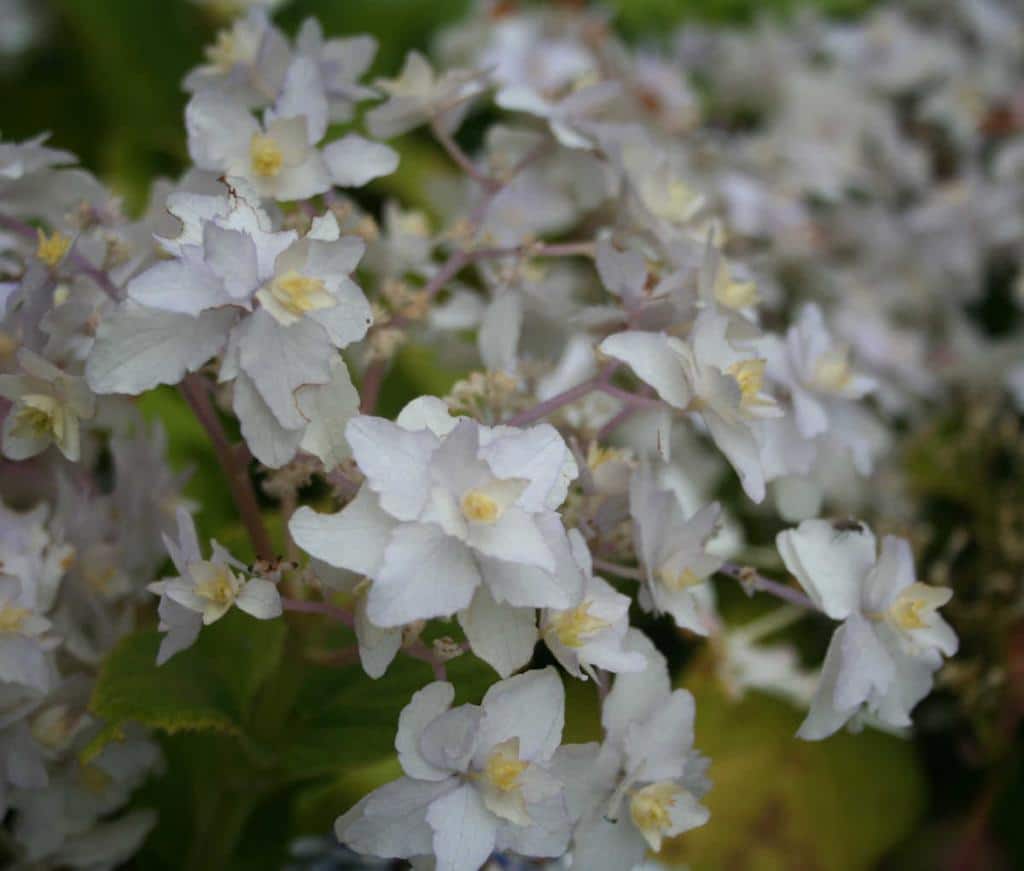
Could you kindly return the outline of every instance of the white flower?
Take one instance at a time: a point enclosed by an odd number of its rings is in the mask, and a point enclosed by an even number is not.
[[[265,112],[262,123],[256,120],[243,102],[219,90],[202,90],[190,100],[186,112],[190,154],[197,167],[245,180],[259,197],[283,201],[305,199],[325,192],[333,185],[351,186],[364,184],[371,179],[392,172],[397,165],[397,154],[388,147],[352,134],[327,146],[322,152],[316,148],[326,133],[328,122],[328,103],[320,68],[308,57],[298,57],[289,65],[281,91],[273,106]]]
[[[282,614],[282,603],[276,587],[270,580],[245,577],[244,567],[215,541],[211,542],[212,556],[208,561],[203,559],[191,516],[185,508],[178,508],[178,542],[164,536],[165,545],[180,577],[149,583],[148,589],[161,597],[160,610],[160,629],[166,633],[158,653],[157,663],[161,664],[174,655],[194,643],[202,625],[209,625],[219,620],[233,605],[259,619],[274,619]]]
[[[714,591],[708,579],[723,565],[723,558],[707,551],[709,541],[716,533],[722,509],[717,503],[706,505],[687,519],[676,493],[660,487],[649,464],[643,464],[633,473],[629,491],[634,543],[647,580],[639,593],[640,606],[655,613],[669,613],[679,627],[704,635],[708,635],[717,622],[714,603]]]
[[[160,261],[128,284],[129,303],[102,324],[85,373],[97,391],[137,393],[160,383],[173,383],[223,350],[220,381],[235,380],[234,408],[253,454],[265,464],[276,468],[290,460],[301,445],[331,467],[347,455],[342,435],[345,422],[357,411],[358,399],[343,361],[333,352],[363,337],[372,320],[368,301],[350,277],[364,251],[364,243],[355,237],[342,237],[333,213],[315,220],[307,236],[299,239],[293,231],[271,232],[267,215],[236,194],[228,198],[184,194],[170,203],[183,225],[180,235],[161,242],[173,259]]]
[[[372,135],[381,138],[392,138],[435,118],[447,131],[456,128],[468,108],[469,100],[483,90],[480,74],[467,70],[450,70],[438,76],[424,56],[413,50],[407,56],[399,77],[392,79],[378,79],[374,84],[388,96],[387,102],[368,111],[366,121]]]
[[[877,555],[875,537],[868,528],[840,529],[826,520],[806,520],[795,529],[780,533],[776,544],[786,566],[816,604],[832,619],[844,621],[834,634],[823,665],[821,681],[809,714],[797,734],[811,741],[826,737],[863,711],[893,729],[910,726],[910,710],[930,691],[935,670],[958,649],[956,634],[937,612],[953,596],[951,590],[932,587],[916,581],[912,555],[908,541],[887,535]]]
[[[289,527],[295,542],[316,558],[374,579],[367,596],[367,615],[376,625],[387,628],[462,611],[473,603],[474,618],[500,622],[502,608],[568,607],[577,601],[583,581],[579,571],[563,568],[573,564],[564,528],[556,511],[576,473],[575,461],[558,432],[546,424],[522,430],[506,427],[485,427],[468,418],[452,419],[442,401],[424,396],[406,406],[396,423],[364,415],[353,419],[346,428],[347,437],[366,482],[354,501],[337,515],[319,515],[304,506],[293,515]],[[491,598],[473,602],[477,594]]]
[[[784,342],[778,342],[769,359],[769,375],[784,384],[789,391],[793,405],[795,422],[803,438],[812,438],[830,430],[830,414],[838,402],[860,400],[876,388],[874,379],[856,372],[851,364],[849,348],[833,338],[826,327],[821,309],[816,304],[808,304],[801,309],[795,322],[787,331]]]
[[[672,691],[665,659],[641,633],[632,630],[627,638],[627,647],[647,659],[644,671],[619,676],[604,703],[602,720],[607,736],[598,753],[577,751],[571,773],[577,777],[574,785],[562,759],[558,768],[581,816],[573,836],[573,863],[592,871],[621,871],[639,865],[648,849],[659,853],[664,839],[705,824],[711,815],[699,801],[710,785],[705,776],[708,762],[693,749],[695,708],[692,695],[685,690]]]
[[[477,871],[496,848],[534,857],[558,857],[566,850],[571,826],[562,785],[549,771],[561,740],[564,717],[564,689],[555,671],[549,668],[504,680],[490,687],[481,704],[451,707],[455,689],[449,683],[435,682],[416,693],[401,715],[395,744],[405,776],[370,793],[335,823],[337,838],[359,852],[390,858],[435,855],[437,871]]]
[[[316,63],[329,103],[329,117],[332,122],[343,122],[351,119],[356,103],[376,97],[378,93],[373,89],[359,84],[359,79],[369,69],[377,50],[377,41],[374,37],[367,35],[324,40],[321,26],[316,19],[308,18],[302,25],[296,37],[296,53]]]
[[[604,340],[599,348],[610,356],[627,363],[641,379],[654,388],[662,399],[675,408],[698,413],[715,443],[736,470],[748,496],[755,501],[763,500],[765,489],[757,426],[761,420],[782,414],[773,398],[763,392],[765,361],[753,352],[734,345],[728,334],[731,319],[710,308],[702,311],[695,322],[688,342],[666,334],[630,331],[613,334]]]
[[[214,89],[229,93],[249,105],[255,105],[272,101],[281,87],[290,59],[290,52],[287,40],[283,33],[271,24],[265,8],[252,8],[246,16],[237,18],[230,26],[219,31],[213,44],[206,47],[204,53],[207,62],[195,68],[185,77],[184,88],[190,92]]]
[[[494,99],[499,107],[510,110],[525,112],[547,121],[553,135],[562,146],[575,149],[591,149],[596,145],[591,127],[594,123],[594,116],[599,114],[620,96],[622,89],[620,83],[608,81],[584,85],[563,96],[550,98],[526,86],[515,85],[501,89]]]
[[[629,625],[630,597],[617,593],[612,586],[602,579],[593,575],[590,553],[581,534],[576,529],[569,532],[573,554],[586,579],[581,601],[573,607],[566,609],[545,609],[541,621],[541,634],[555,658],[574,677],[585,679],[585,673],[594,676],[596,668],[611,672],[641,671],[645,666],[643,655],[622,648]]]
[[[95,398],[82,378],[64,372],[27,348],[22,348],[17,355],[23,375],[0,375],[0,395],[14,403],[3,423],[3,453],[11,459],[22,460],[39,454],[53,443],[68,460],[78,461],[81,450],[81,420],[92,417],[95,407]]]
[[[43,617],[32,607],[20,581],[16,578],[0,575],[0,680],[32,688],[41,692],[49,691],[52,680],[52,671],[46,657],[46,646],[42,642],[41,636],[51,627],[50,621]]]

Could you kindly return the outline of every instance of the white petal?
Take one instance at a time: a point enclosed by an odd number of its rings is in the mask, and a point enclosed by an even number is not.
[[[332,515],[319,514],[304,505],[293,514],[289,524],[289,530],[296,545],[313,556],[335,567],[344,568],[363,575],[374,576],[382,560],[396,522],[380,509],[377,496],[365,485],[360,490],[355,499],[340,512]]]
[[[895,676],[894,664],[888,652],[869,622],[858,614],[852,614],[835,634],[841,635],[840,650],[840,667],[834,693],[834,702],[838,710],[852,710],[875,696],[885,696]]]
[[[384,629],[371,622],[366,613],[366,597],[360,596],[355,607],[355,629],[358,641],[360,660],[364,670],[369,677],[376,679],[384,674],[402,646],[403,632],[401,628]]]
[[[550,666],[542,670],[536,670],[512,677],[493,685],[486,693],[482,703],[484,718],[481,724],[478,748],[484,752],[511,738],[519,738],[519,759],[532,762],[548,760],[560,744],[564,722],[564,688],[557,672]]]
[[[453,778],[441,782],[419,781],[408,778],[401,778],[376,790],[335,821],[334,831],[338,840],[358,852],[388,858],[403,858],[428,854],[432,851],[433,833],[426,821],[427,810],[431,803],[449,791],[454,784]]]
[[[289,462],[294,456],[302,437],[303,429],[287,429],[281,425],[249,377],[240,372],[233,385],[233,409],[239,420],[241,432],[249,448],[258,461],[271,468],[279,468]]]
[[[339,357],[331,361],[330,379],[325,385],[304,385],[296,391],[296,400],[299,411],[308,422],[301,443],[302,449],[317,456],[329,471],[349,457],[351,452],[345,437],[345,427],[350,419],[359,412],[359,396],[352,384],[347,367]]]
[[[436,871],[477,871],[486,861],[494,850],[496,833],[496,819],[485,807],[476,789],[467,784],[434,801],[427,812],[427,821],[434,833],[433,850],[436,857]]]
[[[871,531],[837,531],[829,521],[816,519],[802,522],[796,529],[781,532],[776,539],[777,548],[786,566],[815,603],[834,619],[843,619],[860,608],[861,597],[864,583],[875,562],[875,539]]]
[[[624,646],[628,650],[644,655],[648,664],[643,671],[618,675],[611,690],[605,700],[602,710],[602,724],[609,737],[623,735],[631,722],[644,719],[656,710],[670,695],[671,683],[665,658],[639,630],[629,629]]]
[[[521,295],[514,291],[507,291],[497,296],[485,309],[478,336],[478,345],[482,361],[487,370],[515,373],[518,366],[518,358],[517,351],[523,319],[523,305]]]
[[[687,382],[679,355],[673,348],[673,340],[664,334],[635,331],[626,331],[608,336],[600,345],[600,349],[606,354],[629,365],[639,378],[655,389],[661,398],[674,407],[681,409],[687,406],[693,394]]]
[[[183,313],[194,317],[204,310],[226,304],[232,301],[215,275],[209,270],[195,268],[179,260],[158,262],[132,279],[126,287],[127,296],[135,302],[156,310]]]
[[[243,320],[236,330],[241,368],[250,377],[261,396],[282,426],[288,429],[302,429],[307,422],[298,409],[295,392],[300,386],[327,383],[330,377],[330,365],[333,355],[325,333],[320,326],[305,319],[286,327],[282,326],[263,308]]]
[[[401,766],[408,776],[421,780],[440,780],[449,776],[451,771],[433,766],[423,758],[419,748],[422,732],[430,723],[449,709],[454,699],[454,688],[452,684],[438,681],[430,684],[415,693],[400,714],[395,744]]]
[[[524,430],[502,427],[481,431],[480,455],[498,478],[525,478],[531,483],[520,496],[517,504],[529,511],[539,511],[544,508],[557,509],[565,499],[570,484],[579,474],[572,454],[558,430],[548,424],[541,424]]]
[[[531,608],[516,608],[497,604],[485,586],[477,590],[469,609],[460,613],[459,620],[474,653],[494,668],[503,678],[525,666],[530,660],[538,637],[535,611]]]
[[[636,781],[670,780],[680,777],[684,772],[686,759],[692,748],[694,737],[695,704],[693,697],[688,691],[680,689],[675,691],[646,718],[639,718],[627,729],[625,745],[627,760],[626,768]]]
[[[359,416],[350,421],[346,428],[346,436],[360,469],[366,475],[369,487],[379,494],[384,510],[401,520],[412,520],[419,516],[430,490],[429,459],[438,445],[437,437],[426,431],[410,432],[385,419],[367,416]]]
[[[268,120],[301,117],[305,119],[308,139],[309,143],[317,143],[322,139],[326,131],[328,106],[319,69],[312,60],[299,56],[291,63],[286,73],[281,93],[274,106],[273,111],[268,113]]]
[[[136,395],[159,384],[177,384],[187,372],[196,371],[226,345],[229,330],[236,317],[236,309],[227,308],[208,311],[197,317],[148,309],[127,302],[122,308],[101,322],[86,368],[86,376],[90,387],[97,393],[125,393]]]
[[[417,620],[448,616],[467,607],[480,580],[479,571],[468,550],[461,542],[446,535],[436,526],[417,524],[401,524],[394,530],[376,579],[368,592],[367,613],[372,621],[382,627],[400,626]]]
[[[356,134],[350,133],[326,146],[323,150],[323,155],[335,185],[342,187],[360,187],[377,178],[391,174],[398,167],[399,155],[395,150],[386,145],[372,141]]]
[[[271,619],[281,616],[282,612],[281,598],[276,585],[267,580],[259,578],[253,578],[246,582],[236,599],[235,603],[239,608],[257,619]]]

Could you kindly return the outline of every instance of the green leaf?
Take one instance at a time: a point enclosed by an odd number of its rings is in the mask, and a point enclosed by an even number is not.
[[[124,639],[105,661],[95,686],[91,702],[91,710],[107,723],[106,735],[112,738],[120,724],[132,721],[170,733],[182,731],[202,731],[242,735],[248,710],[257,690],[275,670],[281,657],[286,629],[284,621],[258,621],[238,613],[230,613],[211,627],[205,627],[194,647],[175,656],[161,667],[155,663],[161,635],[155,631],[138,632]]]
[[[924,782],[911,743],[870,729],[857,735],[841,733],[823,742],[805,742],[793,737],[804,714],[783,701],[753,692],[737,703],[730,700],[716,683],[711,670],[698,663],[688,673],[685,685],[695,693],[697,706],[696,747],[712,759],[710,774],[713,785],[705,800],[711,811],[711,823],[669,842],[661,856],[670,864],[686,865],[694,871],[723,868],[768,869],[810,868],[867,869],[910,831],[923,809]]]
[[[294,706],[292,719],[285,731],[289,738],[288,746],[281,750],[280,761],[290,777],[297,779],[346,772],[393,757],[395,733],[399,715],[414,693],[432,680],[429,666],[400,654],[384,676],[377,680],[369,679],[358,665],[341,668],[317,666],[308,668]],[[465,655],[449,663],[448,674],[457,691],[456,704],[478,700],[493,681],[493,674],[487,666],[473,656]]]

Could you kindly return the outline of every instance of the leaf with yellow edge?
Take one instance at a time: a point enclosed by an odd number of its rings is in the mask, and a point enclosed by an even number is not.
[[[710,774],[713,785],[705,800],[711,811],[711,822],[666,844],[659,858],[670,867],[770,871],[796,868],[853,871],[873,867],[881,856],[907,834],[923,809],[924,785],[910,742],[869,729],[857,735],[842,732],[823,742],[805,742],[793,737],[804,714],[783,701],[753,691],[736,703],[725,695],[705,661],[699,661],[686,673],[683,683],[697,697],[696,747],[712,759]]]

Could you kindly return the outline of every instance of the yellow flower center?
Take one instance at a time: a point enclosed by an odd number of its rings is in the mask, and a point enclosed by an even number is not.
[[[38,240],[36,255],[39,260],[49,267],[53,268],[64,258],[71,246],[71,239],[57,231],[47,235],[41,228],[38,232]]]
[[[651,843],[650,835],[657,835],[660,842],[660,835],[670,829],[672,824],[670,810],[675,804],[675,799],[683,789],[674,783],[666,781],[648,785],[633,794],[630,804],[630,814],[634,823]]]
[[[503,510],[498,501],[488,494],[480,490],[470,489],[461,498],[461,510],[466,519],[477,523],[490,524],[495,522],[501,517]]]
[[[238,60],[237,42],[232,31],[228,30],[223,30],[218,33],[214,44],[206,47],[205,54],[208,61],[222,73],[226,73],[230,71]]]
[[[271,295],[284,309],[295,315],[301,315],[307,312],[330,307],[334,301],[323,280],[303,275],[294,270],[290,270],[274,280],[271,286]]]
[[[589,613],[590,603],[584,602],[577,607],[559,613],[552,618],[551,625],[557,638],[565,647],[578,648],[596,634],[612,624]]]
[[[917,582],[903,590],[889,608],[887,615],[891,622],[902,629],[910,631],[927,627],[927,618],[942,604],[948,600],[948,592]]]
[[[744,407],[760,403],[759,397],[763,384],[766,361],[762,359],[740,360],[733,364],[726,370],[726,374],[732,376],[737,383],[741,392],[741,403]]]
[[[62,439],[65,427],[64,415],[56,399],[43,394],[27,394],[21,398],[21,408],[16,411],[12,433],[18,436],[28,438],[42,438],[52,435],[58,443]]]
[[[683,182],[675,179],[664,186],[657,177],[649,177],[642,185],[643,195],[650,209],[657,217],[677,223],[683,223],[691,218],[703,203],[703,197]]]
[[[519,789],[521,776],[528,767],[528,763],[522,761],[517,757],[518,750],[513,751],[499,746],[488,758],[483,772],[485,780],[498,791],[506,793]]]
[[[192,568],[193,577],[196,578],[195,591],[196,595],[218,605],[226,605],[232,603],[236,594],[236,587],[235,580],[227,566],[201,563]]]
[[[11,634],[20,633],[26,620],[32,612],[28,609],[19,607],[9,603],[4,603],[0,608],[0,634]]]
[[[741,310],[758,304],[759,296],[756,284],[752,281],[737,281],[732,278],[727,267],[723,264],[715,284],[714,295],[717,302],[727,308],[734,310]]]
[[[252,136],[250,148],[250,157],[252,170],[256,175],[266,178],[272,178],[278,175],[283,165],[283,153],[277,142],[270,136],[258,133]]]
[[[684,567],[680,572],[665,566],[658,572],[658,576],[664,586],[671,591],[678,592],[685,590],[700,583],[702,579],[697,576],[690,567]]]
[[[853,375],[846,348],[838,348],[829,351],[822,355],[815,363],[813,374],[813,382],[818,388],[830,392],[839,392],[849,383]]]

